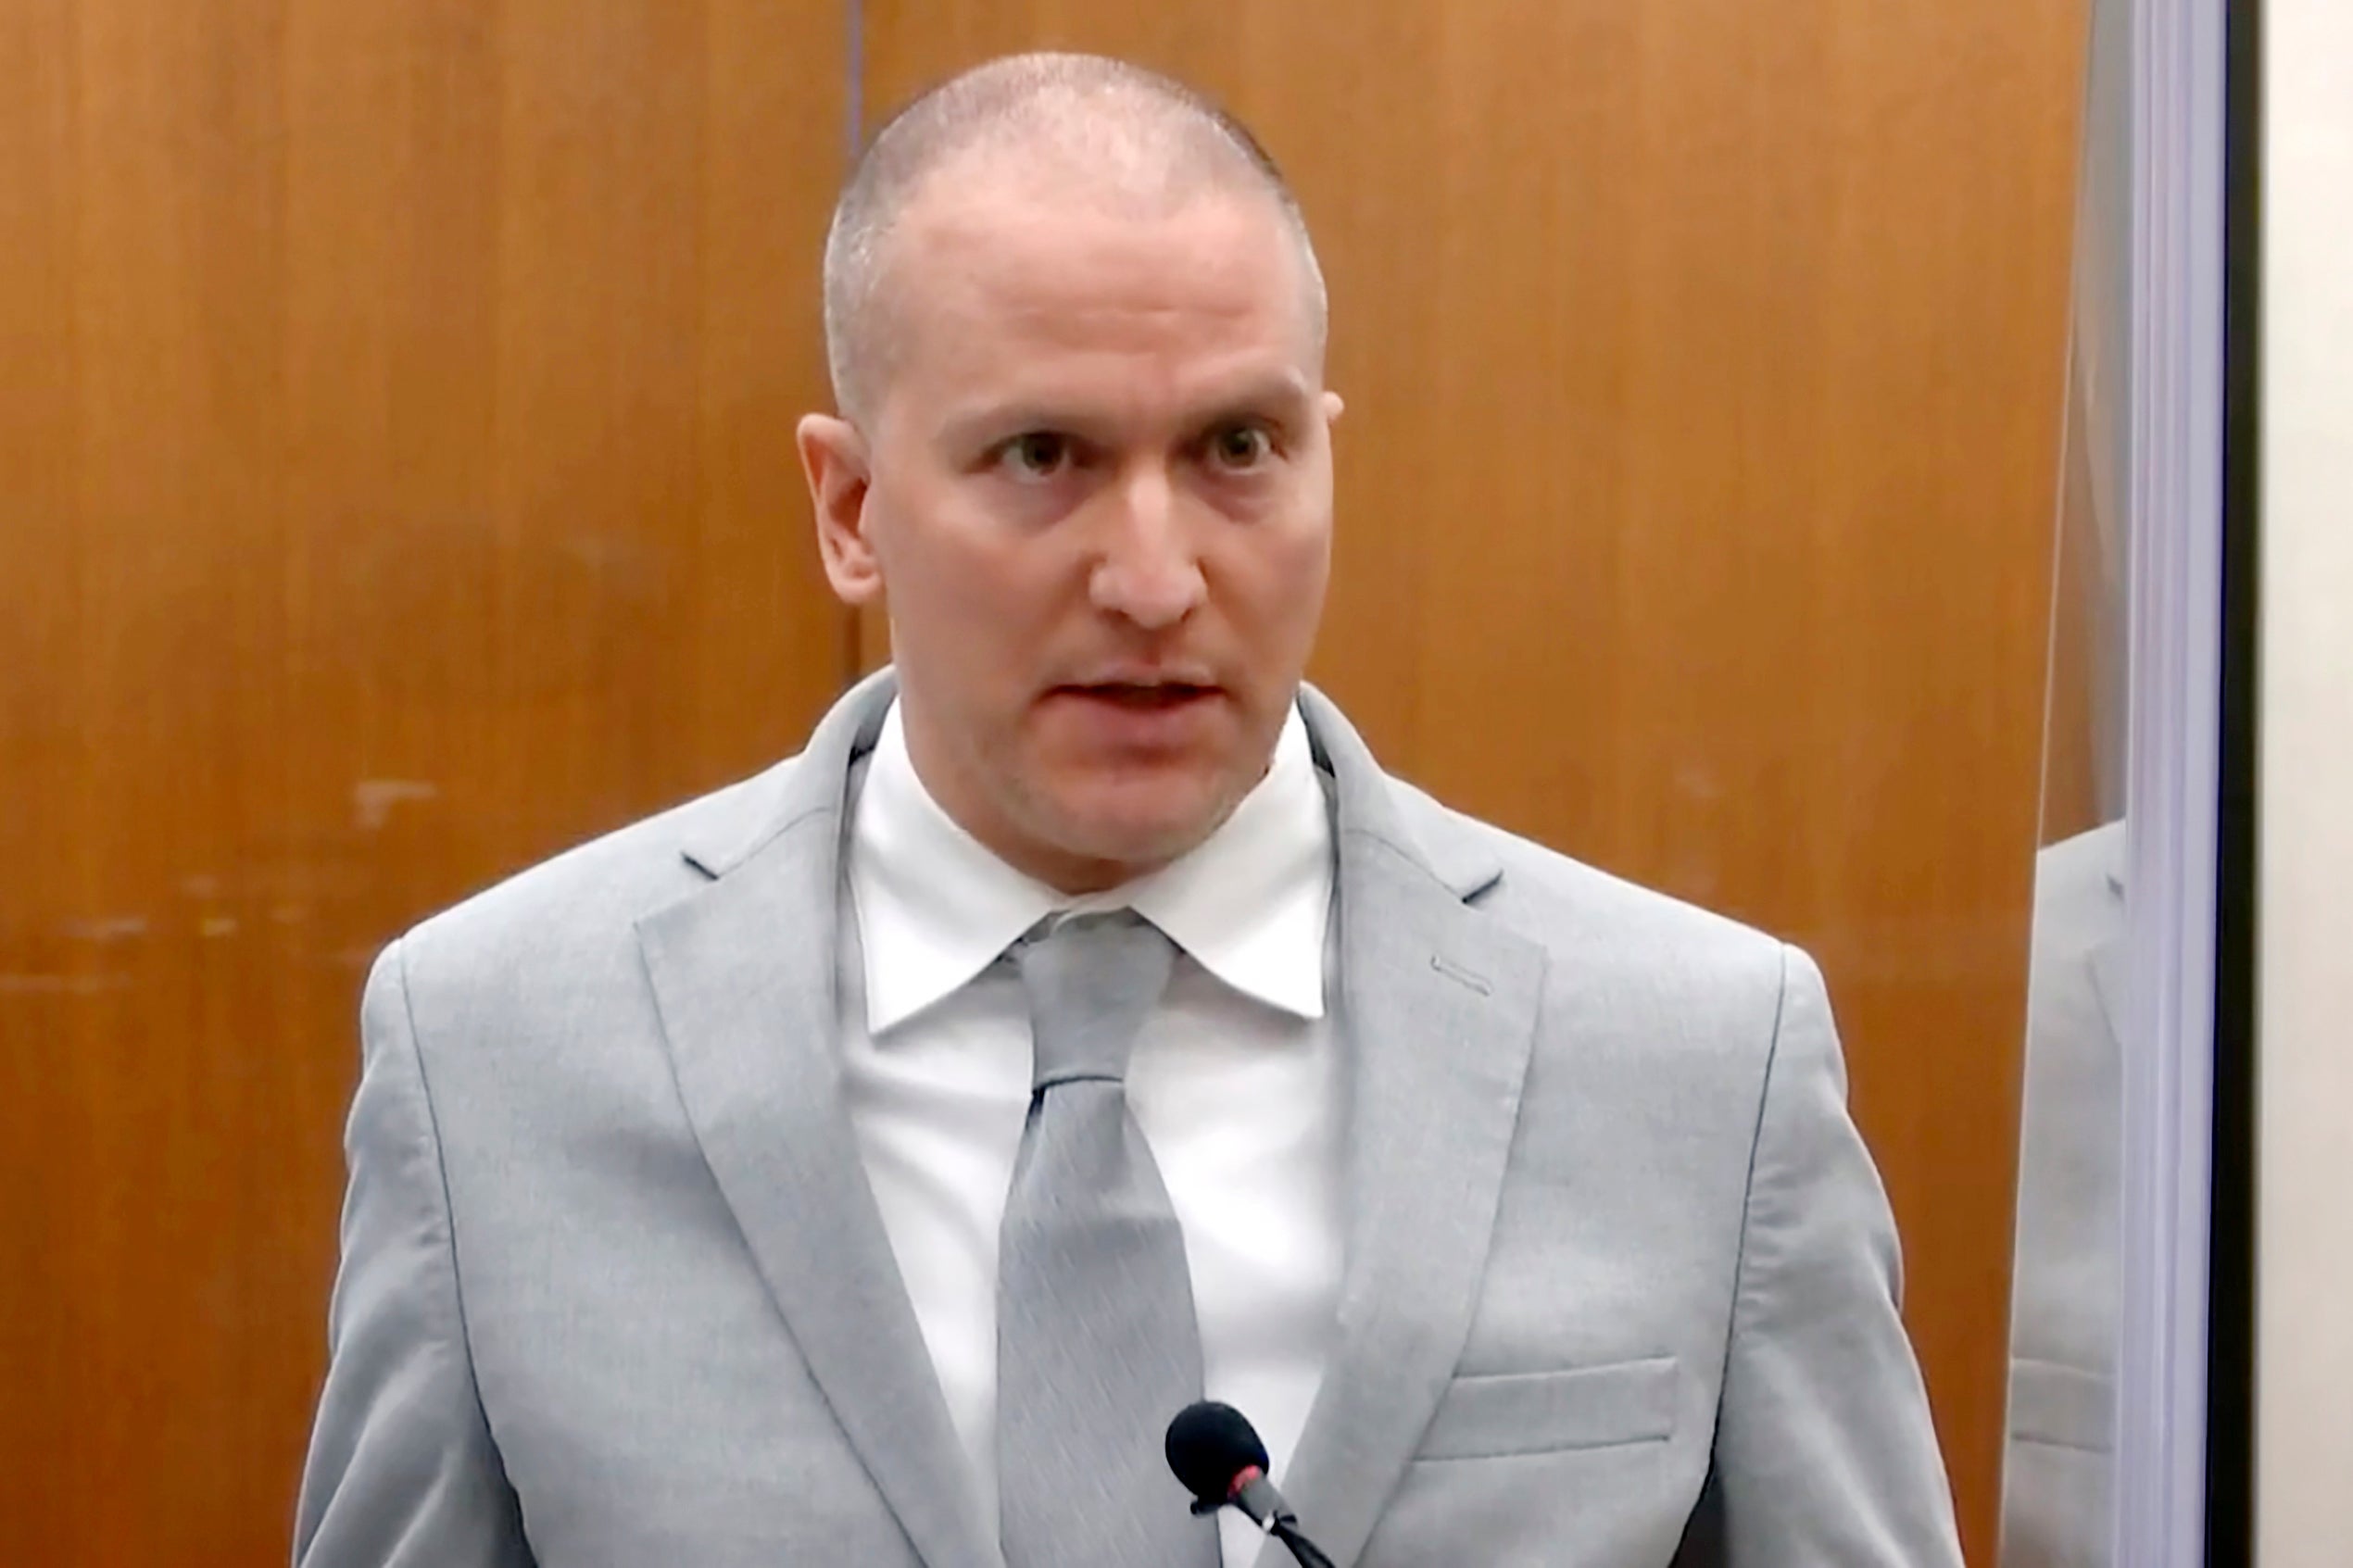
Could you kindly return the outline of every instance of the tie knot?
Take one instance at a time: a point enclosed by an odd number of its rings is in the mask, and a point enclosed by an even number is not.
[[[1111,913],[1076,917],[1039,929],[1015,945],[1013,955],[1028,1002],[1034,1035],[1034,1090],[1078,1079],[1123,1081],[1137,1036],[1165,989],[1175,957],[1175,947],[1156,927],[1129,909]]]

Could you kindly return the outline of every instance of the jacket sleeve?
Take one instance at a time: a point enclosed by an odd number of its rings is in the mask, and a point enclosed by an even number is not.
[[[362,1010],[362,1071],[345,1136],[348,1178],[330,1324],[330,1359],[300,1492],[295,1540],[296,1568],[526,1568],[531,1562],[516,1497],[509,1486],[479,1399],[467,1346],[447,1194],[435,1127],[409,1003],[403,948],[396,943],[379,959],[368,981]]]
[[[1785,947],[1781,1001],[1756,1130],[1715,1459],[1727,1562],[1740,1568],[1957,1568],[1961,1562],[1949,1490],[1919,1372],[1899,1314],[1899,1257],[1894,1222],[1879,1176],[1847,1109],[1844,1068],[1819,971],[1803,953]]]

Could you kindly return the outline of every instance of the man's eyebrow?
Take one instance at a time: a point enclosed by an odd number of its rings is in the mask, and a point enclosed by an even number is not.
[[[1309,404],[1313,394],[1304,378],[1295,371],[1286,371],[1250,381],[1199,403],[1189,419],[1189,423],[1205,427],[1238,415],[1264,412],[1295,413]]]
[[[940,441],[951,447],[961,447],[984,439],[1003,439],[1027,431],[1052,431],[1085,437],[1099,434],[1107,420],[1042,398],[1019,397],[1000,403],[980,403],[950,415],[940,427]],[[1253,414],[1298,415],[1312,400],[1313,391],[1302,373],[1289,370],[1249,379],[1190,402],[1183,410],[1179,423],[1189,431],[1204,431],[1225,420]]]
[[[951,416],[941,427],[940,439],[949,447],[962,447],[982,439],[1001,440],[1030,431],[1050,431],[1084,436],[1101,422],[1085,418],[1067,408],[1060,408],[1043,401],[1019,401],[978,405]]]

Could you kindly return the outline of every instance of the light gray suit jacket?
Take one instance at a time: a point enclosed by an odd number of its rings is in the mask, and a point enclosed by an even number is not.
[[[2119,1298],[2123,965],[2126,938],[2126,825],[2120,820],[2044,848],[2037,859],[2023,1087],[2008,1412],[2000,1558],[2003,1568],[2105,1568],[2111,1559],[2114,1372]]]
[[[802,1564],[999,1568],[843,1108],[836,1045],[834,918],[846,780],[891,695],[887,675],[849,694],[795,760],[560,858],[420,926],[384,954],[369,984],[329,1369],[298,1512],[296,1559],[312,1568]],[[1797,951],[1454,814],[1382,773],[1340,712],[1311,690],[1302,701],[1336,801],[1350,1214],[1337,1342],[1283,1488],[1340,1565],[1737,1563],[1755,1568],[1958,1563],[1945,1478],[1895,1299],[1896,1244],[1883,1191],[1845,1108],[1843,1071],[1819,975]]]

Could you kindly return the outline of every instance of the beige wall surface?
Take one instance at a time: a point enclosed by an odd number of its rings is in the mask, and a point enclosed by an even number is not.
[[[2271,0],[2265,6],[2264,293],[2260,580],[2259,1016],[2258,1544],[2261,1568],[2342,1568],[2353,1545],[2353,6],[2341,0]]]

